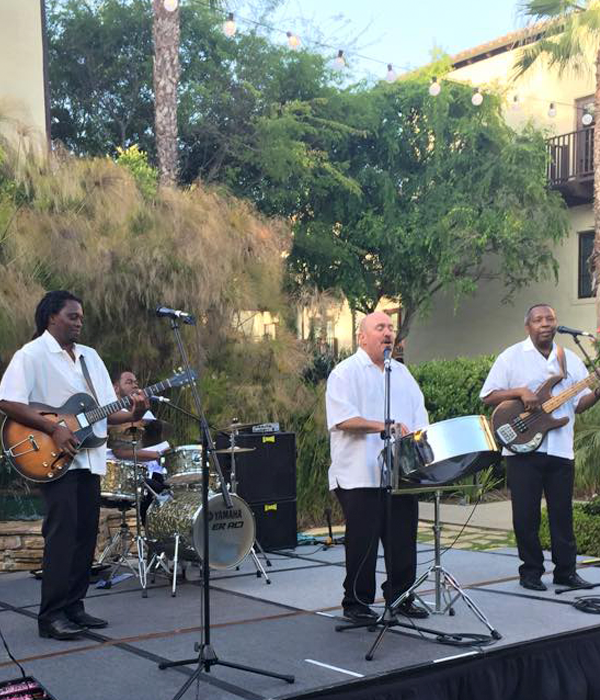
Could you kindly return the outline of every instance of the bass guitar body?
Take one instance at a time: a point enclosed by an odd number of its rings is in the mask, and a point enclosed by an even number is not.
[[[500,403],[492,413],[491,421],[495,436],[499,443],[512,452],[518,454],[531,452],[537,449],[549,431],[563,426],[568,423],[569,417],[555,418],[541,406],[552,397],[551,393],[554,386],[564,378],[559,375],[551,377],[542,384],[536,392],[536,394],[540,400],[540,407],[530,411],[526,410],[523,403],[517,399],[508,400]]]
[[[11,465],[25,478],[41,483],[55,481],[68,471],[73,458],[59,451],[51,437],[39,430],[24,425],[6,417],[2,426],[2,443],[3,451]],[[90,395],[80,393],[74,395],[59,408],[36,403],[29,406],[46,418],[69,428],[79,440],[79,449],[98,447],[107,440],[95,435],[92,427],[83,414],[97,408],[97,403]]]

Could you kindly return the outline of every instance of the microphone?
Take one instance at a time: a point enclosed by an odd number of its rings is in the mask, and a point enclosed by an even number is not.
[[[383,358],[384,356],[384,368],[387,368],[386,369],[391,367],[391,358],[392,350],[390,346],[386,346],[384,349]]]
[[[177,310],[165,307],[159,305],[156,309],[156,315],[159,317],[168,317],[176,320],[180,320],[187,324],[192,325],[196,325],[196,320],[193,315],[181,310]]]
[[[557,332],[563,334],[568,334],[574,336],[582,336],[590,338],[595,340],[595,335],[589,332],[574,329],[561,325],[557,327]]]
[[[151,401],[152,400],[157,402],[166,403],[170,403],[171,399],[165,397],[159,396],[154,396],[154,395],[149,397]]]

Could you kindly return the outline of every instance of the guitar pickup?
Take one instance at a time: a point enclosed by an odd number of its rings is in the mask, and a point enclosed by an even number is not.
[[[496,433],[499,439],[504,445],[508,445],[517,438],[517,434],[510,424],[505,424],[498,427]]]

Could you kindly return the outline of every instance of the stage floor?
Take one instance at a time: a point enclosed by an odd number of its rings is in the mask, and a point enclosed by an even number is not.
[[[389,629],[371,662],[364,658],[376,636],[366,629],[335,632],[335,626],[341,622],[340,598],[344,569],[344,549],[337,545],[327,549],[309,545],[271,555],[270,586],[256,576],[253,562],[247,559],[239,570],[214,573],[211,580],[211,643],[219,659],[295,676],[294,684],[217,665],[201,677],[198,697],[228,700],[294,697],[316,689],[341,687],[359,679],[446,661],[461,655],[493,655],[495,651],[534,640],[597,627],[598,616],[578,611],[571,604],[576,596],[595,594],[579,591],[556,595],[548,573],[549,592],[537,594],[518,586],[518,559],[514,550],[470,551],[450,550],[442,557],[442,565],[462,584],[503,638],[490,646],[458,648],[439,643],[433,635],[402,627]],[[28,675],[34,676],[59,700],[103,700],[107,698],[127,698],[131,700],[167,700],[173,697],[196,667],[158,670],[159,661],[194,657],[194,644],[200,640],[202,599],[197,579],[179,584],[176,598],[171,597],[169,583],[160,577],[149,589],[149,597],[143,600],[136,578],[123,581],[108,591],[91,587],[86,604],[87,612],[110,620],[110,626],[77,641],[65,642],[38,638],[36,618],[40,582],[24,572],[0,574],[0,628],[13,655],[22,663]],[[460,600],[455,606],[456,615],[432,615],[422,626],[452,633],[487,634],[485,627]],[[18,677],[20,672],[0,647],[0,681]],[[419,546],[420,572],[429,566],[432,554],[428,547]],[[587,580],[600,583],[600,568],[591,567],[582,572]],[[423,598],[430,600],[431,582],[421,588]],[[196,683],[185,693],[185,698],[196,698]],[[198,569],[191,570],[190,579],[198,576]]]

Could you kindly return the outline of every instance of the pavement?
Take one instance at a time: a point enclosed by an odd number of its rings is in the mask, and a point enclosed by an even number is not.
[[[440,518],[442,526],[441,537],[442,548],[450,547],[477,551],[516,546],[512,526],[512,509],[510,500],[482,503],[467,503],[463,504],[451,503],[442,503],[440,507]],[[419,501],[419,522],[418,541],[423,544],[433,542],[434,503],[430,501]],[[327,536],[327,530],[323,528],[315,528],[302,533],[306,536],[318,537]],[[344,526],[333,527],[333,537],[341,537],[344,533]]]

